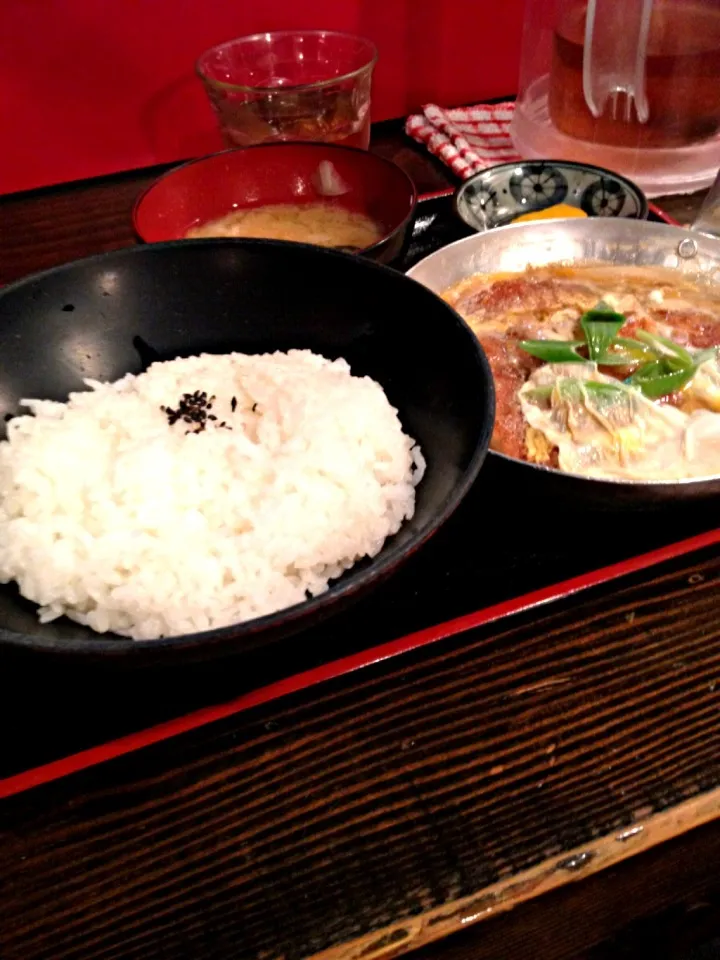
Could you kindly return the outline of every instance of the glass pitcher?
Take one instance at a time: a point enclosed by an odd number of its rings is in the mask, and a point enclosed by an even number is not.
[[[720,163],[720,0],[527,0],[518,99],[510,134],[521,156],[579,160],[611,168],[634,179],[649,196],[702,189],[712,183]]]

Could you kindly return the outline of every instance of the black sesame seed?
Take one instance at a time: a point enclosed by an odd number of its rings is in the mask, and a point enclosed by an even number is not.
[[[206,423],[209,418],[208,411],[212,405],[207,399],[207,392],[197,390],[192,393],[186,393],[182,394],[176,410],[166,406],[161,407],[168,419],[168,424],[172,425],[179,420],[195,425],[191,432],[198,433],[205,429]],[[209,399],[214,400],[214,395]]]
[[[256,412],[258,405],[258,404],[259,403],[255,402],[252,407],[252,411],[253,413]]]
[[[236,397],[232,397],[231,404],[231,408],[232,412],[235,412],[237,405],[237,401]]]

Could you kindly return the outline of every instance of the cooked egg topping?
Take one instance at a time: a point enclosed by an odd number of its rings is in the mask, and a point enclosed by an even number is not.
[[[516,223],[543,219],[576,218],[586,218],[587,214],[581,209],[565,203],[559,203],[542,209],[531,211],[513,218],[512,222]]]
[[[720,362],[717,353],[701,365],[684,392],[702,402],[688,407],[688,411],[667,403],[659,404],[649,399],[636,387],[600,373],[595,363],[549,363],[537,369],[523,386],[519,394],[523,415],[538,443],[541,436],[549,448],[557,448],[559,466],[564,471],[596,478],[637,481],[696,479],[720,475]]]

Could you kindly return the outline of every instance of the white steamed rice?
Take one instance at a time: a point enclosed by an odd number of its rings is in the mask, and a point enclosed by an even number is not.
[[[386,539],[414,514],[415,488],[425,468],[420,448],[403,431],[397,415],[377,382],[352,375],[345,360],[330,361],[306,350],[262,355],[206,355],[153,364],[146,372],[111,383],[88,381],[89,391],[71,394],[67,403],[23,400],[30,413],[9,421],[7,441],[0,442],[0,581],[17,581],[22,595],[38,604],[41,622],[65,615],[100,632],[111,631],[139,640],[193,633],[268,614],[326,591],[329,582],[364,556],[376,556]],[[176,408],[181,395],[197,391],[215,395],[212,413],[219,418],[196,434],[183,419],[170,426],[162,407]]]

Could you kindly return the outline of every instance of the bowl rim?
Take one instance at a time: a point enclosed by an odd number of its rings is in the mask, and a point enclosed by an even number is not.
[[[308,140],[253,144],[242,147],[227,148],[182,162],[167,170],[142,189],[135,199],[131,212],[132,228],[136,237],[144,244],[152,243],[185,242],[196,238],[176,238],[172,240],[156,241],[147,240],[140,231],[138,221],[141,206],[153,190],[177,173],[192,166],[202,164],[230,154],[238,154],[251,150],[307,147],[335,151],[341,151],[372,158],[371,163],[378,163],[400,173],[407,186],[409,201],[407,212],[403,220],[389,230],[375,243],[358,251],[358,255],[367,255],[378,249],[401,230],[405,229],[415,213],[418,197],[418,190],[413,180],[405,170],[392,160],[359,147]],[[273,241],[287,243],[296,241]],[[210,238],[214,239],[233,239],[231,238]]]
[[[444,525],[463,501],[475,482],[487,455],[495,417],[495,390],[489,363],[475,335],[457,311],[421,283],[386,265],[347,253],[313,245],[262,239],[211,238],[194,240],[169,241],[120,248],[54,266],[31,274],[0,288],[0,301],[43,279],[87,265],[101,264],[109,260],[158,255],[169,249],[231,247],[287,251],[288,247],[316,256],[339,258],[349,263],[362,264],[360,269],[393,277],[393,282],[410,282],[441,302],[457,331],[466,341],[466,346],[485,382],[486,407],[482,425],[466,467],[440,509],[407,543],[391,545],[384,555],[371,558],[367,567],[354,573],[351,567],[347,572],[347,579],[341,579],[320,595],[260,617],[195,633],[140,641],[113,634],[110,640],[99,634],[89,639],[56,640],[18,633],[0,626],[0,644],[36,653],[69,656],[86,655],[89,659],[106,658],[121,660],[174,651],[191,653],[196,649],[220,647],[228,654],[228,644],[241,648],[244,639],[261,633],[267,628],[300,621],[327,607],[351,598],[373,582],[379,583],[419,549]]]
[[[366,71],[372,71],[380,58],[377,45],[367,37],[345,31],[314,29],[285,29],[238,36],[209,47],[198,56],[195,62],[195,72],[203,83],[218,89],[234,92],[259,93],[276,93],[283,91],[299,92],[320,89],[352,78]],[[256,40],[263,37],[278,38],[298,35],[315,37],[324,36],[360,41],[367,45],[370,55],[368,61],[360,67],[337,76],[325,80],[279,88],[236,84],[214,79],[202,71],[201,63],[206,56],[240,42]]]
[[[610,178],[619,182],[635,195],[639,205],[639,211],[637,217],[619,217],[614,219],[644,221],[649,217],[649,202],[644,192],[630,179],[610,169],[583,162],[548,158],[534,158],[532,159],[523,159],[496,164],[479,171],[468,178],[458,187],[453,196],[453,211],[473,232],[480,233],[515,225],[511,223],[482,228],[478,226],[476,221],[468,219],[461,210],[460,206],[465,194],[473,183],[492,173],[515,168],[524,165],[548,165],[588,171]],[[588,217],[588,219],[603,219],[596,217]],[[548,220],[565,218],[544,218]]]

